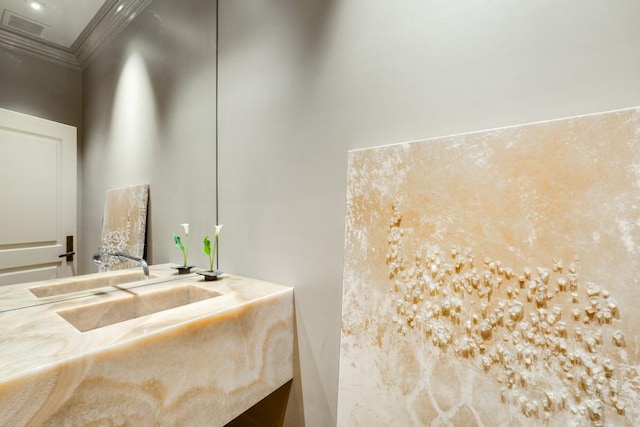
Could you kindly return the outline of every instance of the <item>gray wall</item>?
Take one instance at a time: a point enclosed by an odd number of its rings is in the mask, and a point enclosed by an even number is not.
[[[295,286],[299,351],[302,386],[296,383],[288,414],[289,425],[328,426],[335,425],[337,401],[347,150],[640,105],[640,3],[635,0],[514,1],[435,1],[413,0],[391,2],[308,0],[221,0],[219,6],[219,193],[220,221],[226,225],[221,237],[221,268],[227,271]]]
[[[82,93],[81,70],[51,63],[25,53],[17,52],[0,46],[0,107],[11,110],[74,126],[79,128],[82,120]]]
[[[84,142],[80,155],[82,190],[79,269],[81,273],[97,271],[89,259],[100,243],[106,189],[145,183],[150,183],[150,197],[147,256],[151,263],[182,262],[182,254],[173,244],[173,233],[182,233],[181,223],[191,223],[190,261],[201,266],[209,264],[200,249],[202,237],[213,232],[216,221],[215,179],[216,3],[206,0],[179,2],[172,0],[155,0],[144,9],[83,72]]]

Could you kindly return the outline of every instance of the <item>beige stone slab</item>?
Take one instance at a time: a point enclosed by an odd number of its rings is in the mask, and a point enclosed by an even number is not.
[[[638,366],[640,233],[640,108],[374,148],[350,153],[349,165],[338,420],[340,426],[433,425],[632,425],[640,419],[640,374]]]
[[[290,380],[293,375],[293,289],[276,284],[225,274],[216,281],[207,283],[197,274],[162,282],[135,282],[121,285],[121,289],[70,299],[0,313],[0,425],[23,426],[100,425],[171,426],[180,425],[221,426],[235,417]],[[97,305],[103,308],[111,303],[118,307],[131,307],[131,301],[164,305],[175,292],[176,303],[161,311],[150,310],[114,323],[109,321],[81,332],[59,314]],[[5,297],[10,298],[12,289],[18,298],[23,298],[24,285],[5,286]],[[98,309],[85,311],[98,317],[111,315]],[[212,298],[202,298],[203,293]]]
[[[142,184],[121,188],[111,189],[106,192],[106,198],[102,233],[100,247],[102,251],[110,253],[125,253],[139,258],[143,258],[145,242],[147,213],[149,194],[149,184]],[[101,272],[127,268],[132,268],[135,264],[129,261],[109,256],[99,268]]]

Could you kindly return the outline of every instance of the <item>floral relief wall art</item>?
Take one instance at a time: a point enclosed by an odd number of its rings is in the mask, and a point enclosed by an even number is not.
[[[638,361],[640,246],[640,109],[624,110],[350,152],[349,162],[338,421],[339,426],[411,425],[631,425],[640,418],[640,367]]]
[[[149,184],[143,184],[127,187],[107,190],[100,250],[109,253],[122,253],[140,258],[143,257],[145,245],[146,226],[149,192]],[[108,257],[104,264],[100,264],[99,271],[108,271],[136,267],[135,263],[115,257]]]

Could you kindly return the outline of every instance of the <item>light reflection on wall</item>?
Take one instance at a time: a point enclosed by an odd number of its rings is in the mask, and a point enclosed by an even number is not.
[[[117,85],[114,98],[109,139],[109,145],[113,148],[107,151],[111,157],[108,162],[110,168],[108,172],[116,185],[128,185],[145,182],[149,180],[151,165],[150,153],[154,143],[158,138],[158,124],[156,102],[147,67],[142,56],[135,49],[131,49],[122,69]]]

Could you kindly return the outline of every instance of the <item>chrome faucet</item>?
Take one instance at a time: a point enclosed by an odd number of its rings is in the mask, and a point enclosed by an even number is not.
[[[113,253],[105,252],[99,250],[99,251],[94,254],[92,258],[94,263],[98,265],[102,265],[106,263],[103,260],[103,258],[108,257],[114,257],[131,261],[135,262],[141,265],[145,276],[148,280],[149,276],[149,270],[147,262],[144,259],[140,258],[120,252]]]

